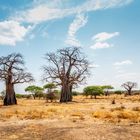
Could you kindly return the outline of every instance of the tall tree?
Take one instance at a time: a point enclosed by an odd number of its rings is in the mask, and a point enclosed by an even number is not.
[[[137,83],[133,82],[129,82],[131,81],[125,83],[124,82],[121,86],[127,90],[127,94],[130,95],[132,95],[132,89],[137,87]]]
[[[4,56],[0,57],[0,80],[4,81],[6,86],[6,95],[4,99],[4,105],[12,105],[17,104],[17,101],[15,96],[14,85],[17,84],[22,83],[29,82],[33,81],[33,78],[31,74],[27,72],[25,72],[24,65],[24,63],[22,55],[18,53],[13,53],[5,57]]]
[[[80,50],[80,48],[72,47],[67,47],[69,48],[60,49],[55,53],[47,53],[45,56],[46,61],[47,59],[47,65],[44,66],[44,80],[49,81],[56,83],[61,86],[61,93],[60,102],[65,102],[72,101],[72,87],[82,83],[86,78],[89,73],[88,71],[89,67],[89,62]]]

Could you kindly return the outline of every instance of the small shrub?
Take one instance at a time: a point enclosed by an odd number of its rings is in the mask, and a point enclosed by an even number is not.
[[[126,109],[125,106],[122,105],[121,107],[112,108],[111,111],[121,111],[125,109]]]
[[[46,95],[46,99],[48,103],[49,99],[52,103],[55,99],[55,102],[58,98],[56,94],[52,92],[47,94]]]
[[[113,93],[116,94],[121,95],[123,92],[120,90],[118,90]]]
[[[140,107],[133,107],[132,110],[135,111],[140,111]]]
[[[97,112],[93,112],[92,115],[94,118],[112,118],[111,112],[107,111],[95,111]]]
[[[112,104],[116,104],[115,99],[113,99],[112,102]]]

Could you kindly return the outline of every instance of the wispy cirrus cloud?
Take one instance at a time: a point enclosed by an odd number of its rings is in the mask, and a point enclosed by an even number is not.
[[[0,22],[0,28],[1,32],[0,39],[0,44],[5,45],[10,45],[14,46],[18,42],[24,40],[25,36],[27,36],[29,32],[28,31],[30,26],[37,25],[40,23],[51,20],[63,18],[72,15],[76,15],[79,13],[85,13],[104,9],[113,8],[126,5],[132,2],[134,0],[104,0],[106,1],[100,0],[89,0],[79,4],[80,5],[72,6],[65,6],[72,1],[70,0],[67,1],[63,0],[56,0],[52,1],[46,0],[34,0],[33,5],[26,7],[27,8],[21,11],[18,11],[6,20]],[[79,25],[80,28],[77,28],[73,34],[73,36],[70,32],[72,25],[69,29],[69,34],[68,32],[70,38],[68,39],[70,43],[70,39],[72,43],[76,43],[76,45],[80,44],[80,43],[75,35],[78,30],[82,27],[83,27],[86,21],[86,19],[85,18],[83,22],[81,18],[81,26]],[[107,48],[107,44],[100,44],[100,46],[106,46]],[[23,25],[25,24],[24,23],[29,25],[28,27]],[[76,17],[78,21],[80,18]],[[5,28],[3,24],[7,25]]]
[[[88,66],[91,68],[99,68],[101,66],[97,64],[92,64]]]
[[[77,39],[76,34],[79,30],[81,28],[85,26],[87,22],[88,21],[86,16],[83,14],[78,14],[70,25],[68,31],[67,39],[66,39],[65,43],[68,45],[77,47],[81,47],[81,44],[79,40]]]
[[[62,18],[67,16],[79,13],[82,13],[94,11],[104,9],[112,8],[120,6],[126,5],[132,2],[134,0],[104,0],[106,1],[100,0],[89,0],[83,3],[82,4],[75,7],[66,8],[62,6],[66,3],[64,0],[56,0],[48,4],[48,0],[47,3],[44,1],[42,1],[33,7],[24,11],[18,13],[14,18],[17,20],[30,23],[39,23],[44,21],[48,21],[49,20]],[[61,7],[60,4],[55,4],[57,3],[61,3]],[[62,4],[62,1],[63,1],[64,4]],[[69,3],[72,1],[68,1]]]
[[[121,33],[117,32],[110,33],[104,32],[100,33],[99,33],[92,37],[92,39],[95,43],[94,44],[90,46],[90,48],[95,49],[101,49],[113,47],[114,45],[107,42],[108,40],[119,35]]]
[[[102,33],[96,34],[96,35],[92,37],[92,41],[93,40],[97,42],[103,42],[108,40],[114,37],[119,35],[121,33],[117,32],[111,33],[103,32]]]
[[[130,60],[123,60],[125,61],[116,62],[112,65],[117,66],[121,66],[128,65],[132,65],[134,63]]]

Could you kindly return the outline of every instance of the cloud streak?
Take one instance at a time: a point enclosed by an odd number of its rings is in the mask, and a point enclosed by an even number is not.
[[[132,2],[134,0],[90,0],[86,1],[79,5],[74,7],[65,7],[66,1],[62,0],[54,0],[53,2],[42,0],[34,0],[33,4],[30,8],[26,9],[23,11],[17,11],[14,15],[10,17],[6,20],[0,22],[0,29],[1,33],[0,38],[0,44],[3,45],[10,45],[14,46],[18,42],[24,40],[25,36],[29,33],[29,29],[30,25],[35,27],[40,23],[45,22],[51,20],[63,18],[72,15],[76,15],[79,13],[85,13],[94,11],[99,10],[117,7],[126,5]],[[68,34],[68,38],[67,42],[69,42],[69,44],[73,44],[78,46],[81,44],[80,43],[75,35],[78,30],[85,25],[87,21],[86,20],[84,16],[80,15],[79,17],[79,14],[70,26]],[[100,48],[103,48],[104,45],[107,49],[107,43],[102,44],[100,43]],[[76,28],[72,26],[76,26],[76,22],[80,22],[77,26]],[[29,26],[28,27],[22,26],[25,24],[24,23]],[[99,44],[96,44],[96,46],[99,45]],[[4,24],[6,25],[4,28]]]
[[[87,22],[88,21],[86,16],[83,14],[78,14],[70,25],[69,27],[67,39],[66,39],[65,43],[68,45],[77,47],[81,47],[81,44],[79,40],[77,39],[76,34],[79,30],[81,28],[85,26]]]
[[[52,3],[50,7],[48,4],[44,4],[42,3],[27,10],[19,13],[16,15],[15,19],[23,22],[34,23],[39,23],[45,21],[62,18],[67,16],[79,13],[84,13],[98,10],[112,8],[120,6],[126,5],[132,2],[133,0],[99,0],[89,0],[80,5],[75,7],[65,8],[61,8],[63,7],[56,6],[55,2]],[[59,0],[59,4],[60,3],[62,2]]]
[[[128,65],[132,65],[134,63],[130,60],[126,60],[124,61],[116,62],[112,65],[117,66],[121,66]]]
[[[109,33],[105,32],[101,32],[103,33],[100,33],[94,36],[93,37],[92,39],[97,42],[101,42],[106,41],[114,37],[119,35],[119,32]]]

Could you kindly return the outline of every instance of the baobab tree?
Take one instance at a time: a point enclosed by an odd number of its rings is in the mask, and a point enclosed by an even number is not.
[[[81,51],[80,48],[74,47],[67,47],[69,48],[60,49],[55,52],[57,53],[47,53],[45,56],[46,61],[47,59],[47,63],[48,65],[43,66],[44,72],[44,80],[53,82],[54,83],[61,86],[61,93],[60,102],[67,102],[72,101],[72,88],[82,83],[86,78],[89,73],[89,63],[88,61]]]
[[[4,99],[4,105],[12,105],[17,104],[17,101],[15,95],[14,85],[17,84],[22,83],[29,82],[33,81],[33,78],[31,74],[27,72],[25,72],[24,65],[24,63],[22,55],[18,53],[13,53],[9,55],[5,57],[5,56],[0,57],[0,80],[4,81],[6,86],[6,95]]]
[[[130,95],[132,95],[132,89],[137,87],[137,83],[133,82],[125,82],[127,83],[123,83],[121,86],[127,90],[127,94]]]

